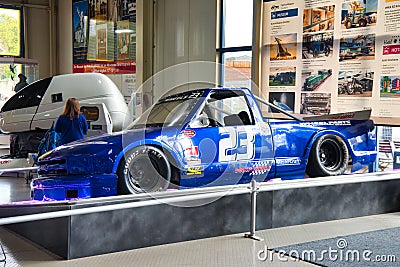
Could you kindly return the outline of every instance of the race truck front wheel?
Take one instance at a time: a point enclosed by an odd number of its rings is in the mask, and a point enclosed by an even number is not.
[[[141,146],[133,149],[126,153],[120,163],[117,171],[118,179],[118,194],[128,194],[148,192],[165,191],[169,185],[171,177],[171,169],[167,158],[161,150],[155,147],[149,146]]]
[[[349,155],[348,149],[343,139],[338,136],[334,135],[326,135],[319,138],[313,145],[309,158],[306,171],[309,176],[312,177],[331,176],[340,175],[344,173],[348,166],[350,156]]]

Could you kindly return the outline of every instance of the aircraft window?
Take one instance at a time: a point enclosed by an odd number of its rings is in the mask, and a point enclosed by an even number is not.
[[[80,110],[84,115],[87,120],[90,121],[97,121],[99,117],[99,109],[96,107],[92,107],[82,106]]]
[[[4,105],[1,110],[3,112],[18,109],[30,107],[37,106],[39,105],[52,79],[52,77],[43,79],[33,83],[27,86],[21,90],[9,99]]]
[[[56,94],[52,94],[51,97],[52,103],[60,102],[64,102],[63,101],[62,93],[58,93]]]

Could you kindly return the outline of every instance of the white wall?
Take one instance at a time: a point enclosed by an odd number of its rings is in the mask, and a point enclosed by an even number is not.
[[[58,7],[56,16],[57,24],[57,44],[58,50],[57,57],[57,74],[65,74],[72,73],[72,63],[73,65],[72,50],[73,52],[72,43],[72,0],[59,0],[58,3]]]
[[[49,24],[49,11],[45,9],[31,8],[26,8],[26,18],[27,20],[25,25],[27,26],[26,33],[26,37],[27,51],[26,58],[34,59],[38,60],[39,64],[39,77],[42,78],[50,76],[51,74],[50,66],[51,66],[49,53],[50,49]]]
[[[154,70],[154,74],[166,69],[183,63],[187,63],[195,61],[202,61],[215,62],[216,52],[216,20],[217,0],[157,0],[155,6],[155,31]],[[197,65],[186,64],[185,66],[176,68],[178,71],[169,71],[164,75],[160,73],[160,78],[154,81],[153,101],[155,100],[167,91],[176,87],[180,87],[178,91],[186,90],[195,87],[211,86],[209,84],[203,83],[192,83],[193,81],[206,80],[215,81],[215,68],[211,64],[204,68]],[[199,75],[203,77],[198,78]]]
[[[144,14],[138,14],[138,34],[143,35],[138,37],[137,68],[137,81],[141,84],[155,73],[174,65],[194,61],[215,61],[216,25],[217,0],[155,0],[155,15],[153,16],[153,6],[150,0],[138,0],[138,11]],[[57,4],[57,8],[55,12],[56,21],[54,22],[56,41],[53,50],[55,55],[50,59],[50,13],[48,9],[33,8],[27,7],[27,32],[28,56],[39,61],[40,78],[47,77],[53,74],[61,74],[72,73],[72,0],[50,0]],[[148,92],[150,98],[159,96],[167,91],[163,83],[150,88]],[[215,77],[215,69],[209,68],[202,74],[212,81]],[[191,69],[187,67],[184,76],[188,79],[194,74],[198,74],[198,68]],[[49,5],[49,0],[31,0],[24,3],[42,5]],[[51,60],[53,60],[55,72],[51,72]],[[172,75],[167,80],[174,80],[179,77]],[[112,77],[120,86],[119,77]],[[9,1],[16,3],[22,1]],[[182,72],[178,75],[182,78]],[[187,85],[186,89],[192,87]]]

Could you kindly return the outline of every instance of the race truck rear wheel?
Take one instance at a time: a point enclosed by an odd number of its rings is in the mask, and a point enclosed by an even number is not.
[[[117,171],[118,179],[118,194],[130,194],[148,192],[165,191],[169,185],[171,177],[171,169],[167,158],[161,150],[155,147],[149,146],[141,146],[133,149],[126,153],[120,163]]]
[[[324,135],[318,139],[313,145],[309,158],[306,171],[309,176],[312,177],[331,176],[340,175],[344,173],[348,166],[350,156],[346,144],[343,139],[338,136],[334,135]]]

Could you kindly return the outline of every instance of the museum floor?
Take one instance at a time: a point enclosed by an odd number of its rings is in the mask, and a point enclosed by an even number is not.
[[[386,214],[323,222],[258,231],[257,235],[265,239],[262,241],[255,241],[243,237],[244,233],[204,239],[164,245],[102,255],[71,260],[63,260],[31,242],[4,228],[0,228],[0,240],[4,248],[6,256],[6,262],[0,262],[0,267],[7,266],[131,266],[316,266],[307,262],[281,256],[274,252],[270,252],[267,257],[262,253],[268,249],[300,243],[337,237],[383,229],[400,227],[400,213]],[[29,187],[25,183],[25,179],[12,176],[8,177],[0,176],[0,200],[3,204],[6,200],[13,201],[23,200],[27,193],[29,197]],[[0,249],[0,260],[4,259]],[[389,237],[386,242],[392,242]],[[345,266],[352,266],[350,263]]]

